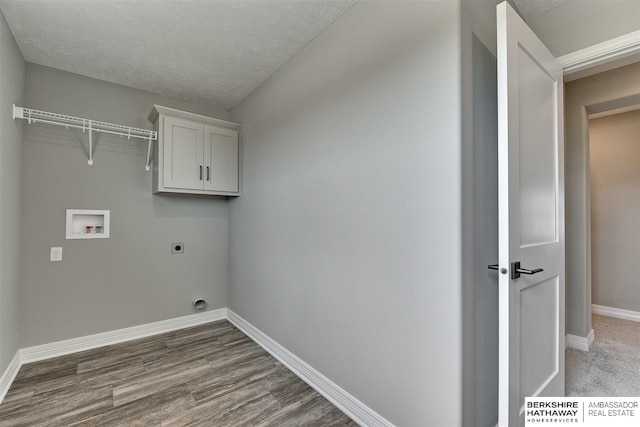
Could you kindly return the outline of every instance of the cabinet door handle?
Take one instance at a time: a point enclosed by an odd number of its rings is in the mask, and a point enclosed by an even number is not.
[[[203,178],[203,168],[201,164],[199,167],[199,180],[202,180]]]
[[[210,181],[210,167],[208,166],[206,167],[207,177],[207,181]]]

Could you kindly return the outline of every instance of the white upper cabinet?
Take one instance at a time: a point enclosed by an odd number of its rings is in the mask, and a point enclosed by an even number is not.
[[[239,183],[239,135],[240,125],[225,121],[155,105],[148,119],[154,123],[154,127],[158,132],[158,140],[154,147],[153,182],[153,193],[162,192],[238,196],[240,192]]]

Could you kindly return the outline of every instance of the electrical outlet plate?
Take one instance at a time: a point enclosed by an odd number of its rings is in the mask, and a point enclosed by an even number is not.
[[[184,253],[184,242],[173,242],[171,245],[171,253],[174,254],[180,254]]]
[[[54,262],[55,261],[62,261],[62,252],[63,248],[61,247],[51,247],[50,250],[50,261]]]

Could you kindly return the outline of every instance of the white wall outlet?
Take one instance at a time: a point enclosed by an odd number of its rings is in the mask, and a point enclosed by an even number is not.
[[[62,254],[63,248],[61,247],[51,247],[50,250],[50,261],[62,261]]]

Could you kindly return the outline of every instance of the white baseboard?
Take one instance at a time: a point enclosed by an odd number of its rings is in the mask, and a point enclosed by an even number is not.
[[[590,348],[593,343],[595,339],[595,334],[593,329],[591,329],[587,337],[588,341],[588,348]]]
[[[375,427],[394,427],[390,422],[343,389],[265,334],[231,310],[227,310],[227,319],[282,363],[304,381],[360,425]]]
[[[227,309],[223,308],[204,312],[127,328],[70,339],[26,348],[19,350],[21,364],[28,363],[74,353],[131,340],[142,338],[167,332],[188,327],[225,319]]]
[[[578,349],[584,351],[588,351],[595,338],[594,330],[592,328],[586,337],[583,337],[575,335],[567,334],[566,337],[565,346]]]
[[[633,321],[640,322],[640,312],[635,311],[616,308],[592,304],[592,313],[606,316],[629,320]]]
[[[9,364],[5,371],[0,378],[0,404],[1,404],[8,391],[18,372],[21,366],[19,350],[13,358]]]

